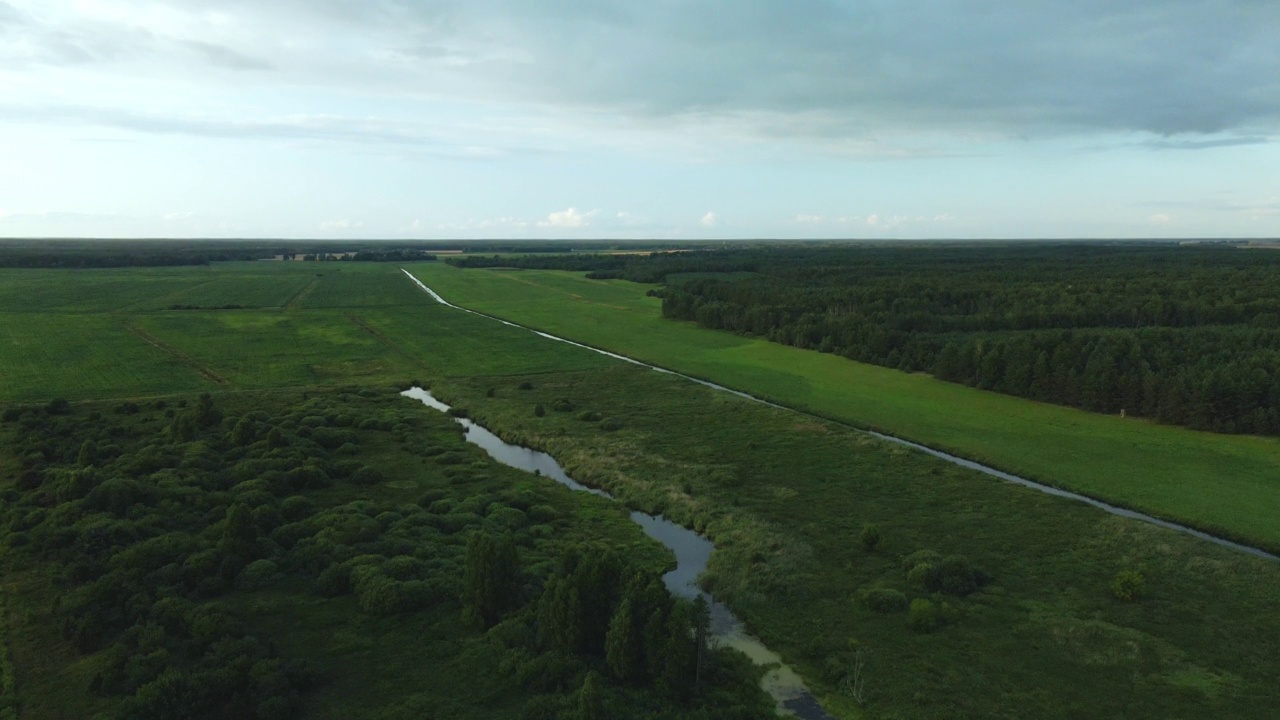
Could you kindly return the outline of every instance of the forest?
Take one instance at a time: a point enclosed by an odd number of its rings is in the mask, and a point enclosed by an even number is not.
[[[49,647],[69,646],[71,667],[89,667],[86,685],[43,696],[28,687],[27,698],[88,697],[97,717],[146,720],[238,717],[248,720],[331,715],[313,698],[350,675],[371,686],[374,677],[396,682],[394,693],[369,697],[342,687],[338,697],[364,704],[343,718],[473,717],[476,708],[528,718],[605,718],[624,705],[636,717],[767,718],[770,708],[743,661],[706,646],[706,607],[671,597],[650,554],[623,555],[575,516],[574,503],[589,502],[532,479],[513,485],[464,444],[449,421],[425,416],[408,403],[398,412],[378,408],[377,391],[349,389],[245,407],[244,399],[221,408],[210,396],[84,407],[57,400],[38,406],[8,406],[0,428],[19,466],[0,515],[6,527],[8,571],[19,589],[7,603],[50,609],[44,637],[28,652],[15,636],[13,652],[46,654]],[[326,630],[327,604],[350,623],[381,622],[418,649],[414,657],[432,657],[430,634],[446,633],[434,651],[448,667],[479,654],[468,671],[497,678],[482,683],[443,669],[446,686],[427,689],[411,677],[387,677],[383,657],[407,652],[391,645],[361,664],[336,654],[333,638],[308,650],[298,638]],[[386,457],[397,446],[418,465],[413,482]],[[412,501],[393,501],[396,488],[416,488],[423,477],[438,479]],[[440,618],[420,639],[420,617]],[[70,716],[66,707],[23,716]],[[613,522],[631,532],[624,515]],[[281,614],[283,625],[263,620]]]
[[[944,380],[1031,399],[1099,412],[1146,417],[1165,423],[1225,433],[1280,434],[1280,254],[1229,246],[1127,245],[1004,245],[981,247],[851,247],[779,246],[641,256],[474,258],[449,261],[465,267],[501,265],[590,271],[589,277],[665,283],[661,290],[663,316],[910,372],[926,372]]]

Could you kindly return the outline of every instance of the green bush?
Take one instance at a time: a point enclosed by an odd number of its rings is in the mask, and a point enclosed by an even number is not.
[[[863,592],[860,597],[864,605],[869,609],[878,613],[895,613],[905,611],[908,607],[908,600],[905,594],[897,590],[882,588],[875,588]]]
[[[239,586],[246,590],[260,590],[268,587],[281,578],[277,564],[267,559],[259,559],[249,564],[241,571],[238,581]]]
[[[533,412],[535,416],[540,417],[545,416],[546,412],[544,406],[541,404],[536,404]]]
[[[908,614],[908,626],[918,632],[931,632],[942,626],[942,614],[939,607],[929,599],[917,598],[910,602]]]
[[[584,411],[577,416],[579,420],[590,422],[599,422],[602,418],[599,412],[592,411]]]
[[[1129,570],[1124,570],[1117,573],[1111,582],[1111,591],[1116,598],[1126,602],[1135,602],[1141,598],[1145,591],[1145,578],[1140,572]]]
[[[363,466],[354,472],[351,476],[351,481],[356,484],[363,485],[374,485],[383,482],[383,476],[381,472],[373,467]]]
[[[552,404],[552,410],[559,412],[570,412],[576,408],[571,401],[564,398],[555,400]]]
[[[863,526],[859,538],[860,542],[865,550],[869,552],[874,550],[878,545],[883,537],[879,525],[869,523]]]
[[[610,432],[620,430],[623,426],[621,422],[614,418],[607,418],[600,423],[600,429]]]

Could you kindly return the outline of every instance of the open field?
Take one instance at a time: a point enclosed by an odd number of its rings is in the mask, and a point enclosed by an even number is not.
[[[623,281],[591,281],[578,274],[550,271],[466,271],[435,264],[414,266],[412,271],[451,302],[699,377],[861,427],[868,427],[946,450],[1018,474],[1216,532],[1277,551],[1280,547],[1280,524],[1274,520],[1280,501],[1280,443],[1273,439],[1213,434],[1084,412],[983,391],[822,354],[661,319],[658,299],[644,296],[649,287]]]
[[[0,401],[46,401],[53,398],[121,398],[169,393],[326,385],[354,381],[400,382],[422,373],[498,374],[597,366],[606,361],[566,348],[552,346],[499,323],[460,334],[455,313],[423,301],[424,296],[392,264],[232,263],[206,268],[99,270],[4,270],[0,296]],[[240,304],[245,309],[166,309],[173,305],[209,308]],[[484,352],[495,341],[513,348],[512,353]]]

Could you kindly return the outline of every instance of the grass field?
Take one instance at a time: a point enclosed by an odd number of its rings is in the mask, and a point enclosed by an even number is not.
[[[983,391],[822,354],[662,319],[659,299],[645,296],[649,287],[623,281],[593,281],[572,273],[544,271],[462,271],[446,265],[414,265],[413,273],[453,303],[710,380],[818,414],[924,443],[1019,474],[1280,551],[1280,471],[1280,442],[1267,438],[1215,435],[1138,420],[1104,416]]]
[[[502,374],[600,366],[606,360],[531,338],[528,334],[493,322],[459,333],[457,313],[424,301],[425,296],[391,264],[231,263],[204,268],[63,271],[23,270],[0,273],[0,401],[46,401],[55,397],[75,399],[138,397],[170,393],[315,386],[355,381],[400,382],[420,374]],[[170,310],[173,304],[207,309],[240,304],[244,309]],[[511,349],[507,352],[485,352],[495,343]]]

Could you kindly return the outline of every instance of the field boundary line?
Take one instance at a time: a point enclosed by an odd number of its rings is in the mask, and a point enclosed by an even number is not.
[[[385,347],[406,359],[416,366],[428,369],[427,364],[417,357],[390,339],[381,331],[371,326],[363,319],[353,314],[349,314],[345,316],[356,326],[377,340]]]
[[[287,312],[297,309],[304,300],[313,292],[320,282],[320,278],[316,277],[309,282],[295,293],[288,301],[282,305],[282,310]]]
[[[209,277],[166,294],[158,298],[152,297],[142,297],[112,311],[114,313],[149,312],[144,310],[139,310],[137,306],[154,301],[158,303],[157,309],[163,309],[172,303],[166,301],[176,300],[196,289],[212,283],[217,279],[213,277]]]
[[[195,370],[207,379],[217,384],[228,385],[229,381],[188,354],[172,346],[140,327],[130,323],[123,323],[124,328],[140,339],[167,354],[173,358]]]

